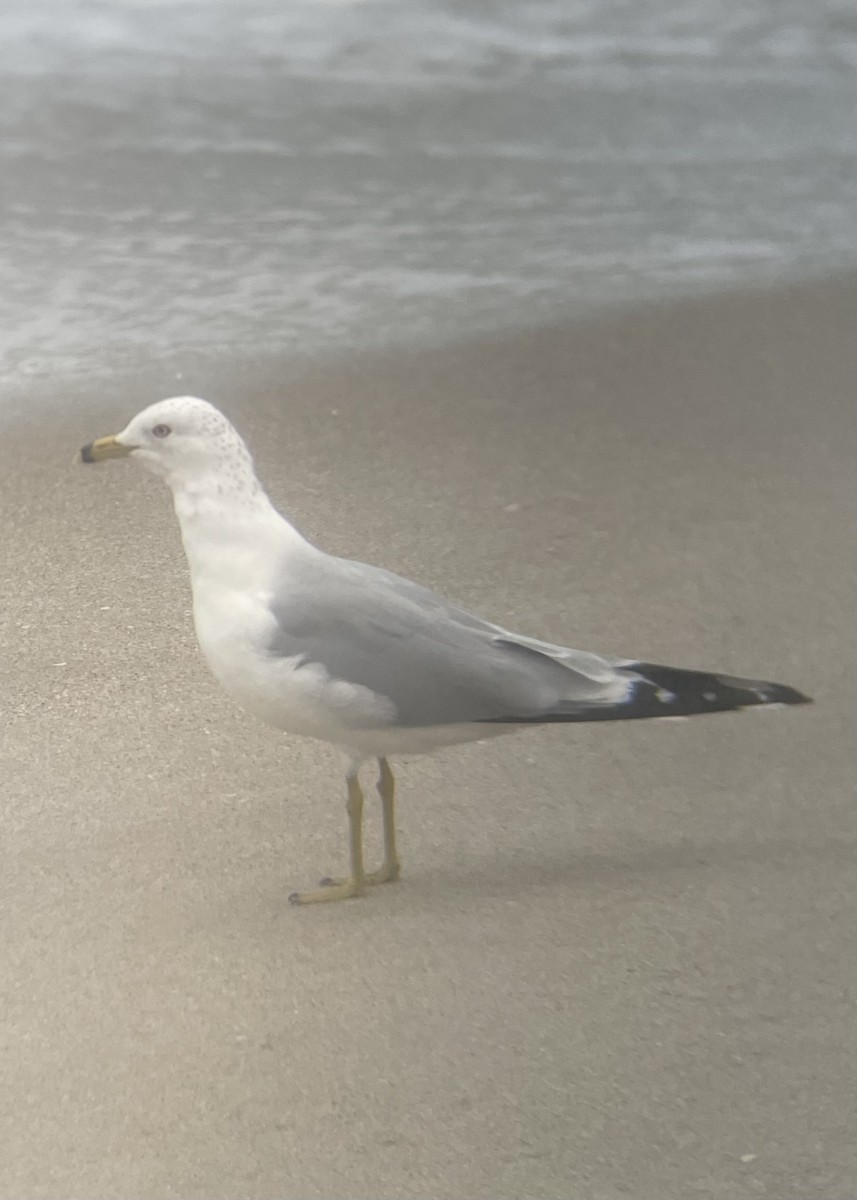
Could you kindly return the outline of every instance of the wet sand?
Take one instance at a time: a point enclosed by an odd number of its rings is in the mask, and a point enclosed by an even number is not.
[[[214,358],[129,368],[128,377],[73,385],[61,411],[22,402],[3,432],[0,636],[4,658],[0,867],[0,1195],[19,1198],[555,1198],[842,1200],[853,1193],[853,637],[853,281],[839,280],[664,306],[437,351],[357,360],[299,373],[290,363],[227,368]],[[142,403],[177,390],[197,390],[228,409],[247,436],[274,501],[323,546],[405,572],[513,628],[594,650],[784,680],[815,696],[813,707],[697,720],[552,729],[399,764],[402,883],[348,904],[289,909],[286,894],[345,864],[341,760],[331,748],[278,735],[239,713],[208,676],[194,646],[185,567],[167,493],[127,462],[82,470],[70,458],[82,441],[119,428]],[[370,804],[371,857],[378,855],[377,809]]]

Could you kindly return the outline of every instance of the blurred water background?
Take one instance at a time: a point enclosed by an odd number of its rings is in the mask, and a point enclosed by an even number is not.
[[[852,4],[836,0],[267,0],[4,0],[0,19],[0,372],[17,385],[114,368],[135,358],[205,350],[250,360],[266,354],[315,356],[365,347],[413,345],[544,321],[604,305],[834,270],[857,263],[854,198],[856,42]]]

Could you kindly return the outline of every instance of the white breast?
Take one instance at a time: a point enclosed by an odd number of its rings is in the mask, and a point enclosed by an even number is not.
[[[286,658],[271,656],[267,651],[277,626],[270,608],[270,593],[229,589],[201,581],[194,584],[194,619],[199,645],[211,669],[221,684],[246,710],[267,723],[285,731],[350,745],[355,728],[376,728],[389,722],[395,715],[391,703],[366,688],[331,678],[321,664],[306,661],[299,655]]]
[[[275,585],[279,594],[287,587],[290,569],[297,572],[307,557],[318,553],[266,502],[236,511],[221,504],[218,498],[185,493],[176,494],[176,507],[191,573],[196,633],[201,650],[218,681],[247,711],[281,730],[350,745],[349,731],[384,726],[394,718],[393,704],[366,688],[330,677],[322,664],[308,662],[299,654],[287,659],[269,653],[277,628],[272,606]]]

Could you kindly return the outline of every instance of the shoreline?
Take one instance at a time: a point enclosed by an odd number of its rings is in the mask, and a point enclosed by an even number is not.
[[[808,293],[845,297],[857,286],[857,268],[849,265],[836,272],[796,273],[777,280],[758,279],[724,287],[689,288],[671,297],[658,296],[600,303],[588,308],[582,303],[554,313],[552,317],[463,333],[459,337],[422,341],[412,345],[353,346],[294,353],[276,350],[245,356],[238,345],[225,350],[202,346],[184,349],[150,364],[136,347],[112,347],[105,362],[95,362],[89,371],[83,365],[63,377],[62,387],[76,406],[91,402],[93,387],[96,395],[121,390],[148,388],[153,395],[180,394],[167,389],[186,387],[192,395],[227,386],[237,388],[255,371],[270,387],[270,381],[281,377],[293,383],[357,366],[364,371],[387,364],[463,354],[470,349],[504,346],[539,336],[560,336],[565,331],[581,331],[634,324],[642,314],[664,315],[690,308],[693,312],[741,305],[757,306]],[[44,370],[22,379],[10,374],[5,382],[0,403],[0,428],[12,428],[31,408],[55,404],[56,386]]]

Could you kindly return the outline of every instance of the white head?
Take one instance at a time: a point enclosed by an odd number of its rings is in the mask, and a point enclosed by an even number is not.
[[[119,434],[98,439],[82,448],[81,457],[86,464],[109,458],[130,456],[141,463],[145,468],[165,478],[174,492],[189,488],[195,489],[207,482],[217,481],[219,489],[233,491],[260,491],[248,449],[230,422],[213,406],[203,399],[182,395],[156,402],[137,414]]]

